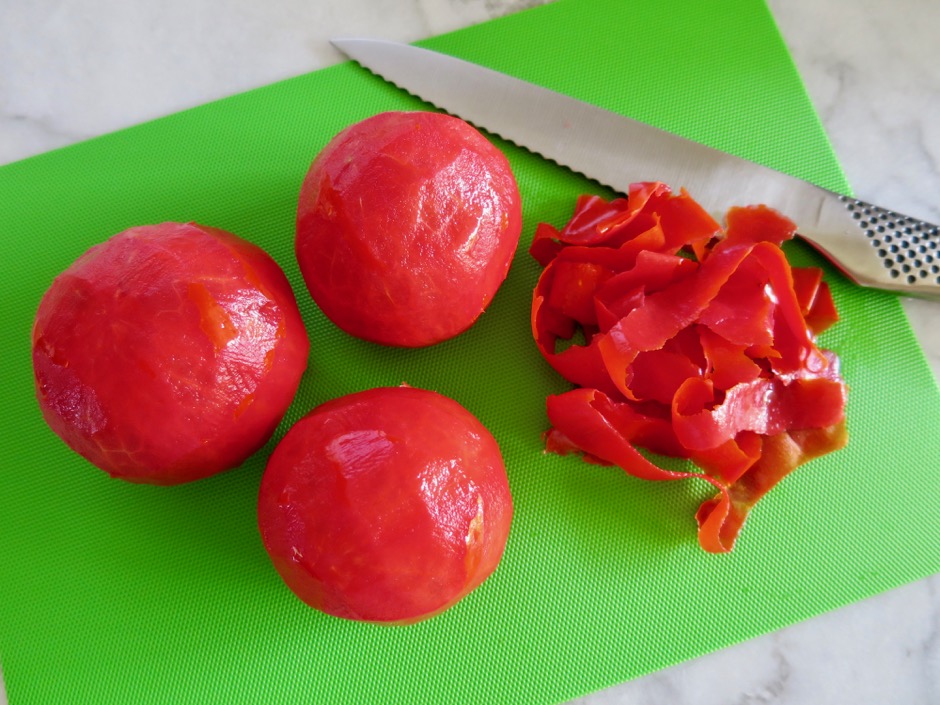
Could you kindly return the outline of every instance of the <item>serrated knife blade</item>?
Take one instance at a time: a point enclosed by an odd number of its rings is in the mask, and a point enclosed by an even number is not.
[[[940,227],[834,192],[798,178],[503,73],[444,54],[411,45],[376,39],[347,38],[331,40],[334,46],[363,67],[404,90],[491,133],[622,193],[635,181],[662,181],[677,189],[684,186],[698,202],[719,218],[732,205],[766,204],[797,222],[799,235],[818,249],[851,279],[860,285],[940,300]]]

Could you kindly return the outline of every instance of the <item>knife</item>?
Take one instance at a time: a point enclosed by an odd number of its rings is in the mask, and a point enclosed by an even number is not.
[[[331,40],[334,46],[356,62],[391,83],[449,113],[624,194],[635,181],[662,181],[677,189],[682,186],[717,218],[733,205],[766,204],[798,223],[798,235],[815,247],[856,284],[940,301],[940,227],[818,186],[798,178],[497,71],[424,48],[383,40],[350,38]]]

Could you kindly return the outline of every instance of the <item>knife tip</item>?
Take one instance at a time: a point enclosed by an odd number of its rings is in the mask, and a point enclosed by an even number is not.
[[[336,49],[341,52],[346,53],[343,46],[348,46],[348,44],[351,40],[350,38],[340,37],[335,38],[331,38],[327,41]]]
[[[385,43],[394,43],[387,40],[363,37],[334,37],[329,39],[330,44],[341,50],[345,47],[351,47],[364,44]]]

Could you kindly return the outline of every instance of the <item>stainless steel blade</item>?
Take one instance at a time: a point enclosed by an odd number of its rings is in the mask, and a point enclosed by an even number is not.
[[[940,298],[940,227],[820,188],[814,184],[528,82],[451,56],[405,44],[373,39],[335,39],[333,45],[361,65],[399,87],[481,128],[623,193],[635,181],[663,181],[676,189],[684,187],[719,219],[731,205],[767,204],[797,222],[800,235],[823,253],[858,284],[931,298]]]

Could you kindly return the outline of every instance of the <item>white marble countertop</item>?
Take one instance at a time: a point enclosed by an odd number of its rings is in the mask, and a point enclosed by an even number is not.
[[[187,0],[135,3],[118,0],[0,0],[0,165],[340,61],[327,41],[330,36],[368,35],[410,41],[465,26],[541,3],[537,0],[285,0],[275,2]],[[770,6],[857,196],[933,223],[940,221],[940,4],[935,0],[769,0]],[[935,576],[780,631],[578,700],[583,705],[670,705],[839,703],[928,705],[940,703],[940,576]],[[940,327],[936,326],[940,304],[908,300],[905,308],[936,374],[940,379]],[[0,681],[0,705],[7,701]]]

